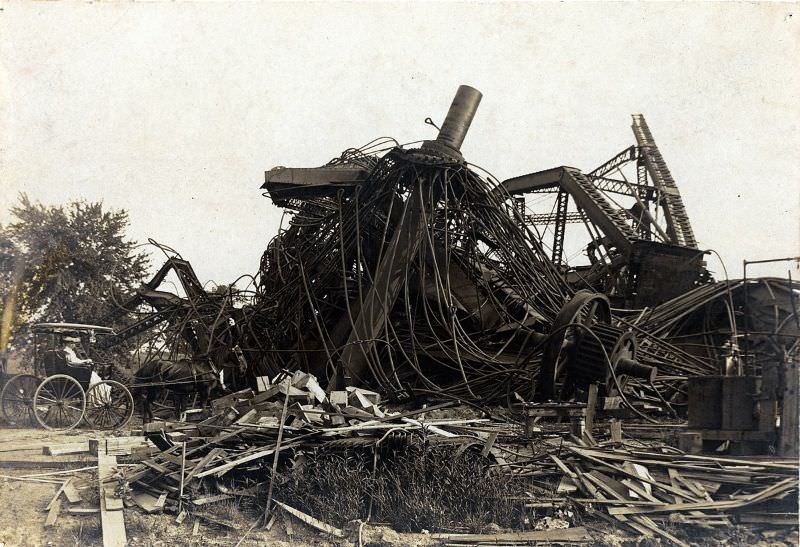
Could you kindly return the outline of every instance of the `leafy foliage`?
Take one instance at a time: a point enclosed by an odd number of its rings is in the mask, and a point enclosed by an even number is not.
[[[19,343],[25,332],[21,327],[34,322],[63,322],[96,323],[113,307],[112,292],[130,292],[141,284],[148,266],[146,254],[136,251],[136,244],[127,238],[125,232],[129,223],[128,214],[123,210],[104,210],[102,203],[74,201],[62,206],[47,206],[29,201],[28,195],[20,194],[18,203],[11,209],[13,220],[9,225],[0,228],[0,294],[5,307],[15,286],[19,289],[16,295],[16,311],[10,325],[11,334],[16,333],[14,342]]]

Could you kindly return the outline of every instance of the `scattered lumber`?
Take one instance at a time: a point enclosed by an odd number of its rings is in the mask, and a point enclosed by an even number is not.
[[[131,455],[136,452],[156,447],[143,436],[134,436],[132,437],[110,437],[99,439],[91,439],[89,442],[89,450],[94,456],[102,452],[108,455],[120,456]]]
[[[580,419],[584,432],[571,435],[569,423],[531,426],[483,419],[422,419],[423,415],[434,416],[439,407],[395,413],[381,406],[379,394],[358,388],[322,393],[315,377],[303,371],[263,380],[258,391],[242,390],[212,402],[213,414],[200,422],[161,422],[145,426],[146,435],[159,437],[162,446],[123,474],[134,492],[133,501],[146,512],[170,511],[178,515],[177,523],[189,516],[236,531],[239,526],[214,513],[214,504],[263,493],[284,454],[287,459],[323,447],[335,450],[350,447],[376,447],[389,432],[416,432],[429,443],[448,443],[458,446],[457,455],[469,449],[487,459],[498,472],[547,482],[549,488],[519,499],[521,508],[543,512],[576,507],[634,537],[649,537],[676,545],[686,544],[669,524],[681,524],[698,534],[727,528],[737,521],[776,527],[797,519],[798,461],[787,459],[691,455],[658,441],[636,440],[638,429],[625,423],[625,439],[619,419],[601,424],[598,415],[584,405],[560,404],[528,408],[522,420],[530,423],[532,411]],[[452,545],[513,545],[538,542],[587,543],[593,541],[584,527],[499,534],[442,534],[433,536]],[[343,530],[277,500],[286,529],[291,531],[294,518],[323,533],[343,538]]]

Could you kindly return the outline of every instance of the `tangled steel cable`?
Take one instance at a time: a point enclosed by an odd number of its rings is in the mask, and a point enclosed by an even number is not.
[[[289,227],[271,242],[262,259],[256,304],[260,309],[259,337],[269,341],[261,367],[264,373],[275,373],[284,368],[302,368],[333,381],[337,374],[347,374],[347,363],[361,358],[365,366],[358,379],[390,393],[411,393],[414,389],[439,390],[470,398],[493,398],[509,390],[529,385],[541,355],[530,352],[535,340],[540,340],[571,291],[545,255],[536,237],[486,180],[470,169],[465,162],[419,149],[394,148],[381,157],[348,151],[334,163],[372,166],[367,179],[351,193],[340,190],[335,196],[298,201]],[[385,319],[372,340],[352,339],[351,333],[359,331],[359,319],[370,306],[369,293],[375,287],[384,292],[396,291],[396,300],[372,315],[385,314]],[[388,269],[393,276],[387,283],[381,269]],[[393,248],[394,241],[404,241],[404,248]]]

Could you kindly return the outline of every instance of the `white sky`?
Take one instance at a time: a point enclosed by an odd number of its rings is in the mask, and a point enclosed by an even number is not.
[[[264,171],[276,165],[317,166],[353,146],[387,134],[403,142],[436,136],[424,118],[442,119],[459,83],[480,89],[485,96],[462,150],[466,158],[502,179],[563,164],[589,170],[632,143],[630,113],[643,112],[680,188],[700,246],[720,252],[732,276],[741,276],[741,260],[800,255],[800,183],[796,168],[800,149],[800,4],[388,4],[2,3],[0,23],[0,223],[20,190],[49,205],[80,197],[130,211],[132,238],[144,241],[148,236],[175,248],[194,265],[201,279],[228,283],[243,273],[255,273],[262,250],[277,230],[281,214],[259,191]],[[790,263],[747,272],[785,276]],[[716,259],[709,259],[710,268],[721,273]]]

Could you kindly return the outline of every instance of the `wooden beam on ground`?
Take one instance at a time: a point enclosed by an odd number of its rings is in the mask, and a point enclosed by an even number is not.
[[[318,530],[336,537],[344,537],[343,531],[300,511],[278,501],[274,501],[275,504],[291,515]]]
[[[592,541],[592,537],[588,533],[585,527],[577,527],[573,528],[533,531],[490,534],[432,534],[430,538],[435,539],[459,542],[471,542],[485,544],[521,542],[587,542]]]
[[[124,547],[127,542],[123,511],[122,500],[115,496],[115,489],[117,469],[116,457],[98,453],[98,477],[100,496],[100,503],[101,521],[104,547]]]
[[[53,444],[44,446],[41,452],[45,455],[57,456],[62,455],[75,454],[89,452],[89,442],[85,441],[85,442]]]
[[[82,497],[80,493],[73,483],[73,479],[70,477],[62,487],[63,492],[67,499],[70,504],[78,503],[82,501]]]
[[[56,498],[55,502],[50,507],[45,523],[45,527],[50,527],[54,526],[59,515],[61,507],[61,500]]]

